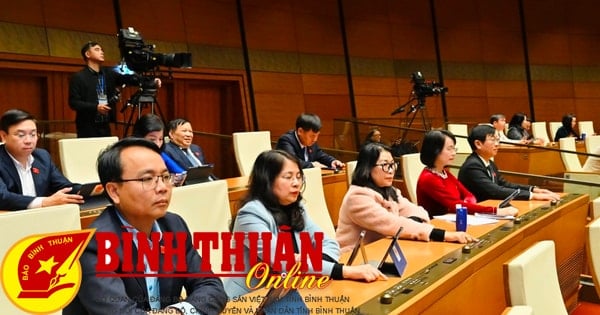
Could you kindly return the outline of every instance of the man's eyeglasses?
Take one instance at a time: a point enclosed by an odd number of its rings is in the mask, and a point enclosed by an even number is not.
[[[32,132],[28,133],[24,132],[16,132],[18,133],[13,133],[12,136],[16,137],[19,139],[23,139],[28,136],[29,137],[32,139],[36,139],[38,137],[38,133],[36,132]]]
[[[157,186],[160,178],[164,184],[170,186],[173,184],[174,177],[169,173],[165,174],[154,176],[145,176],[140,178],[132,179],[121,179],[114,182],[129,182],[136,181],[141,182],[143,190],[154,190]]]
[[[394,162],[375,164],[375,166],[379,166],[385,172],[390,172],[390,170],[391,170],[395,171],[398,167],[398,163],[399,162],[395,161]]]

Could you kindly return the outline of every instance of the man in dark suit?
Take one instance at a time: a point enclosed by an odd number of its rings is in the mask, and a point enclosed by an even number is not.
[[[461,167],[459,173],[458,178],[467,189],[472,192],[478,201],[490,199],[503,199],[507,197],[517,189],[521,190],[519,194],[515,199],[528,200],[532,199],[539,200],[559,200],[561,196],[546,189],[542,189],[538,187],[513,183],[506,181],[500,174],[496,165],[491,159],[497,154],[499,142],[499,138],[495,136],[495,129],[490,125],[478,125],[472,129],[468,137],[468,141],[473,152],[465,161]]]
[[[295,130],[292,130],[282,135],[278,140],[276,147],[277,149],[286,151],[295,156],[300,160],[303,168],[310,168],[315,167],[341,169],[345,167],[345,164],[321,150],[317,143],[318,137],[322,126],[320,118],[316,115],[303,113],[297,117]]]
[[[186,170],[192,167],[195,167],[206,164],[203,152],[200,146],[192,143],[194,134],[193,135],[193,130],[190,122],[182,118],[171,120],[168,125],[170,141],[164,145],[163,151],[177,163],[181,167]]]
[[[210,273],[202,277],[198,276],[202,259],[192,245],[192,237],[186,224],[180,216],[167,212],[172,192],[172,177],[161,158],[159,148],[144,139],[134,138],[125,138],[111,146],[100,155],[97,166],[100,180],[113,205],[106,208],[90,227],[96,229],[96,235],[100,232],[108,232],[115,233],[119,239],[119,248],[116,253],[120,262],[113,272],[106,272],[101,278],[97,274],[96,268],[99,259],[106,259],[98,256],[98,242],[95,235],[80,258],[82,273],[82,282],[77,296],[63,311],[63,315],[104,314],[108,315],[125,314],[203,314],[218,314],[224,309],[227,299],[221,280]],[[184,232],[188,235],[185,241],[186,273],[193,274],[187,277],[179,271],[176,276],[174,270],[164,271],[166,257],[171,257],[172,266],[177,265],[176,256],[159,255],[159,277],[148,276],[153,272],[145,259],[143,263],[145,270],[143,274],[123,270],[123,232],[144,233],[142,237],[134,237],[129,246],[134,252],[131,257],[133,266],[137,266],[138,256],[136,252],[138,242],[146,240],[153,233],[160,233],[162,243],[164,241],[163,234],[170,232]],[[172,248],[182,248],[174,237]],[[187,297],[181,300],[182,288],[186,290]]]
[[[22,110],[13,109],[5,112],[0,119],[0,136],[4,144],[0,146],[0,210],[17,210],[73,203],[83,203],[82,196],[75,194],[69,194],[69,192],[79,190],[80,185],[72,183],[62,175],[52,161],[49,153],[45,150],[36,148],[38,137],[36,123],[32,115]]]

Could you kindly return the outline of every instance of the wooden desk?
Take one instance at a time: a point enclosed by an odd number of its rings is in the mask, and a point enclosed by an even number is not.
[[[488,245],[472,256],[461,253],[462,244],[435,242],[399,241],[408,262],[407,268],[403,277],[369,283],[348,280],[334,281],[325,289],[301,289],[300,294],[304,297],[307,307],[312,309],[311,315],[324,310],[332,310],[334,314],[344,314],[353,309],[359,309],[360,314],[466,314],[501,314],[509,304],[505,287],[504,264],[538,241],[549,239],[555,240],[557,265],[561,287],[568,308],[572,309],[576,303],[579,277],[582,270],[586,221],[589,199],[587,195],[580,195],[554,208],[536,209],[549,203],[540,201],[513,201],[514,205],[519,208],[522,215],[532,211],[542,214],[534,221],[525,221],[512,231],[502,238]],[[393,303],[388,305],[381,304],[377,301],[384,291],[401,282],[412,280],[418,280],[410,292],[395,298]],[[502,221],[495,224],[468,227],[468,232],[477,237],[486,237],[487,233],[498,228],[512,229],[515,223]],[[388,239],[367,245],[369,260],[378,260],[389,243]],[[257,303],[242,299],[229,302],[225,313],[233,313],[235,308],[256,307]],[[453,223],[434,220],[436,226],[454,231]],[[440,260],[449,257],[455,257],[461,264],[451,267]],[[436,268],[453,268],[446,272],[436,274]],[[263,295],[265,290],[249,293],[255,295]],[[490,201],[492,205],[498,202]]]
[[[552,150],[548,150],[544,147],[536,146],[528,146],[504,145],[499,146],[498,152],[494,159],[500,170],[502,170],[525,173],[540,175],[558,175],[561,177],[565,170],[559,151]],[[577,152],[585,153],[585,143],[580,141],[576,143]],[[582,165],[588,157],[585,155],[578,155]],[[557,144],[548,148],[558,149]]]
[[[337,226],[338,214],[342,200],[348,188],[347,178],[345,171],[337,174],[326,174],[322,177],[325,196],[326,201],[333,224]],[[236,214],[240,207],[240,203],[246,195],[248,182],[249,177],[237,177],[226,179],[228,188],[230,208],[232,216]],[[100,214],[104,208],[100,209],[81,211],[81,224],[82,228],[86,228]]]

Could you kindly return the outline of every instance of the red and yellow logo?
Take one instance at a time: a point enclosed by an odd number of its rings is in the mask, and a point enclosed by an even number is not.
[[[26,312],[45,314],[60,310],[73,300],[79,289],[81,282],[81,267],[78,260],[93,235],[94,229],[50,234],[33,235],[20,240],[8,251],[2,264],[2,285],[6,294],[13,304]]]

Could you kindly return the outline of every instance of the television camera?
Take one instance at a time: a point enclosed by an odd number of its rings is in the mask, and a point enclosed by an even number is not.
[[[425,80],[421,72],[415,72],[411,74],[411,82],[413,82],[413,92],[417,97],[417,98],[437,95],[448,92],[448,88],[443,86],[442,84],[434,81],[429,82],[425,81]]]
[[[172,53],[160,53],[154,52],[155,45],[144,43],[140,33],[132,27],[119,29],[118,40],[122,61],[119,71],[126,76],[126,80],[131,85],[137,85],[139,88],[124,105],[120,112],[124,112],[129,107],[138,107],[138,119],[141,114],[141,107],[151,104],[152,113],[154,113],[154,107],[156,104],[160,116],[164,119],[156,100],[156,93],[158,89],[156,77],[160,67],[164,66],[169,68],[169,77],[171,67],[186,68],[191,68],[192,64],[192,58],[191,53],[184,52]],[[133,111],[131,112],[125,131],[125,135],[133,119]]]
[[[428,97],[448,92],[448,88],[434,81],[426,81],[420,70],[411,74],[411,81],[413,84],[413,88],[408,101],[393,111],[390,115],[394,115],[406,111],[406,117],[402,134],[392,147],[392,154],[395,156],[399,156],[408,153],[416,152],[416,143],[412,143],[407,140],[407,135],[412,126],[418,112],[420,112],[424,131],[425,130],[431,130],[429,120],[426,116],[425,99]]]

